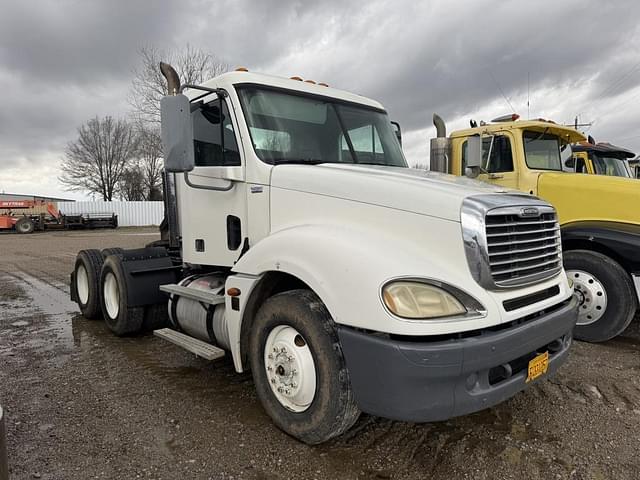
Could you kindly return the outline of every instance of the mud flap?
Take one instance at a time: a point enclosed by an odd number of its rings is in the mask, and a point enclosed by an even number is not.
[[[146,248],[126,250],[120,255],[122,261],[122,265],[126,278],[127,295],[129,307],[143,306],[167,302],[166,295],[159,290],[159,285],[176,283],[180,266],[174,265],[165,248],[159,247],[148,247]]]

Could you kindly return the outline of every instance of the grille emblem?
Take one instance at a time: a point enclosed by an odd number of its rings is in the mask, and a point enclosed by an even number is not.
[[[540,216],[540,212],[538,208],[532,207],[525,207],[520,210],[519,215],[521,217],[538,217]]]

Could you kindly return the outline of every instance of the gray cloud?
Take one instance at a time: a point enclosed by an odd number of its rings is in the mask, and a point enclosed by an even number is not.
[[[374,0],[366,2],[260,1],[239,0],[164,2],[52,1],[12,2],[4,5],[0,21],[0,88],[3,92],[3,105],[0,111],[0,189],[11,190],[8,179],[16,179],[16,169],[52,172],[62,156],[65,143],[74,138],[77,126],[95,115],[127,115],[126,95],[141,45],[163,47],[189,44],[209,51],[231,64],[285,76],[296,74],[379,99],[407,133],[407,152],[412,161],[424,161],[432,112],[437,111],[448,119],[452,127],[464,126],[470,116],[491,116],[511,111],[509,101],[518,112],[526,116],[527,82],[530,78],[531,114],[570,122],[575,115],[594,123],[589,132],[599,138],[640,150],[640,137],[635,130],[640,92],[640,58],[635,46],[640,38],[637,22],[640,7],[630,0],[606,4],[594,1],[540,2],[427,2]],[[40,189],[37,174],[20,188]],[[54,188],[49,178],[45,188]]]

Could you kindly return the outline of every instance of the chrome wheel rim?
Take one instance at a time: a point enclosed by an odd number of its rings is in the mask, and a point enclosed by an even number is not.
[[[105,307],[110,318],[115,319],[117,318],[119,311],[119,290],[116,278],[112,272],[108,272],[105,277],[103,291]]]
[[[314,399],[316,390],[316,372],[314,358],[306,341],[295,328],[287,325],[281,325],[274,328],[269,334],[265,343],[264,360],[265,369],[271,390],[280,404],[289,410],[295,412],[302,412],[308,409]]]
[[[84,265],[81,264],[78,268],[76,272],[76,288],[81,305],[86,305],[88,301],[89,297],[89,283],[88,274]]]
[[[592,324],[599,320],[606,311],[607,303],[607,295],[603,285],[595,276],[587,272],[580,270],[570,270],[566,273],[573,281],[574,285],[574,289],[579,299],[579,308],[577,326],[584,326]]]

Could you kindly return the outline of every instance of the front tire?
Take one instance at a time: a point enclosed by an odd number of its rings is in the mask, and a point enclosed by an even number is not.
[[[104,320],[110,330],[117,336],[122,336],[138,332],[141,330],[144,319],[144,307],[128,307],[128,301],[126,279],[121,258],[116,255],[108,255],[102,267],[101,276],[102,293],[101,298],[101,306]]]
[[[355,402],[348,373],[333,321],[325,306],[315,294],[307,290],[294,290],[275,295],[265,301],[257,313],[252,329],[249,348],[250,362],[255,386],[263,407],[279,428],[296,438],[308,444],[319,444],[345,432],[354,424],[360,414]]]
[[[22,217],[17,221],[15,225],[15,229],[18,233],[23,234],[29,234],[33,232],[35,228],[35,224],[30,218],[26,217]]]
[[[615,261],[609,257],[597,252],[586,250],[572,250],[564,253],[564,267],[569,277],[574,283],[575,290],[580,300],[578,321],[574,333],[576,339],[591,342],[602,342],[613,338],[623,332],[632,320],[637,308],[637,302],[634,287],[628,273]]]

